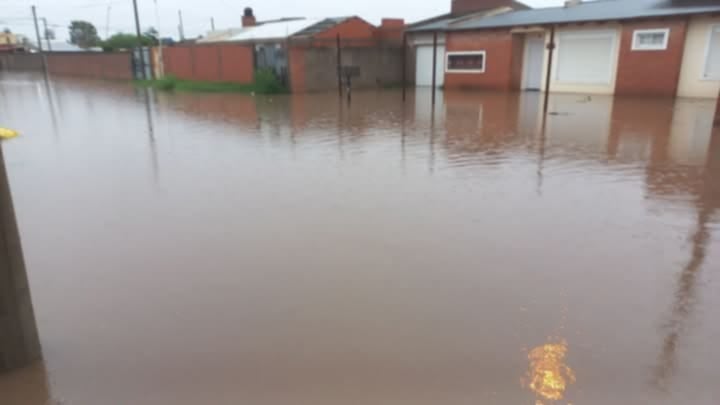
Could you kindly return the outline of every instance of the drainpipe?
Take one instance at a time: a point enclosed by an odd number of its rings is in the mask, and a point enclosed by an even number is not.
[[[336,61],[337,66],[338,88],[338,93],[341,98],[342,96],[342,70],[341,65],[342,61],[341,48],[341,41],[340,34],[337,34],[336,38],[337,58],[337,63]]]
[[[432,105],[435,106],[436,102],[436,76],[437,54],[437,43],[438,37],[436,30],[433,34],[433,46],[432,79]]]
[[[403,103],[406,99],[407,73],[407,32],[403,31],[402,50],[403,53],[402,58],[402,97]]]
[[[547,114],[548,110],[549,97],[550,91],[550,85],[552,73],[552,65],[554,50],[556,46],[555,41],[555,26],[551,26],[550,37],[550,42],[547,44],[548,54],[545,91],[544,97],[543,110],[544,114]]]

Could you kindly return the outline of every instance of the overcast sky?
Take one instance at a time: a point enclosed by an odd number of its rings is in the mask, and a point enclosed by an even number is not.
[[[160,24],[156,17],[154,0],[138,0],[141,24],[144,29],[150,26],[159,27],[162,36],[178,37],[178,10],[182,8],[186,38],[203,34],[210,29],[210,18],[214,16],[217,29],[240,25],[243,7],[252,7],[258,20],[293,16],[318,17],[357,15],[375,24],[383,17],[398,17],[410,22],[448,12],[451,0],[425,0],[412,2],[397,0],[347,0],[343,1],[317,0],[156,0]],[[59,39],[67,40],[67,27],[72,19],[88,20],[96,26],[101,37],[105,37],[107,27],[110,35],[116,32],[134,32],[132,0],[0,0],[0,29],[7,27],[16,32],[28,35],[34,40],[35,36],[32,23],[30,6],[36,4],[39,17],[45,17]],[[531,7],[542,7],[562,5],[564,0],[522,0]],[[108,6],[110,8],[108,25]]]

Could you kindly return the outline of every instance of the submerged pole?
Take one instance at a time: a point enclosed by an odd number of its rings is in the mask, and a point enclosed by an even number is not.
[[[337,56],[336,65],[338,81],[338,93],[341,98],[342,96],[342,89],[341,54],[341,43],[340,34],[337,34],[336,39],[336,50]]]
[[[437,34],[436,30],[433,34],[433,41],[432,74],[432,105],[434,106],[436,102],[436,79],[437,74],[436,70],[437,64]]]
[[[407,74],[407,33],[403,31],[402,50],[403,53],[402,58],[402,100],[405,101],[406,99]]]
[[[2,149],[0,145],[0,373],[25,366],[41,358],[41,351],[25,265],[22,251],[20,237],[17,226]]]
[[[543,106],[543,113],[547,114],[548,110],[550,90],[552,63],[555,46],[555,26],[551,26],[550,37],[550,41],[547,45],[548,53],[548,58],[546,76],[545,90]]]

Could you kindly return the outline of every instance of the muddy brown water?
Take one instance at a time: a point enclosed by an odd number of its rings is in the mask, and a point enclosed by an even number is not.
[[[543,132],[539,94],[441,93],[433,110],[428,90],[412,91],[404,105],[397,90],[356,92],[351,104],[339,103],[336,93],[255,98],[242,95],[154,94],[122,84],[60,79],[47,83],[37,76],[5,73],[0,79],[0,125],[21,131],[21,137],[2,143],[23,243],[44,358],[43,362],[0,377],[1,405],[192,404],[568,404],[718,404],[720,394],[720,134],[712,135],[713,102],[706,100],[635,99],[557,95],[551,98],[551,112]],[[550,382],[533,379],[546,374]]]

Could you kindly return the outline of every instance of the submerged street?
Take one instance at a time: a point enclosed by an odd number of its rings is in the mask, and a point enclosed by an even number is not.
[[[720,323],[716,312],[720,302],[720,135],[712,132],[714,100],[552,95],[544,129],[541,93],[441,92],[433,109],[429,90],[412,91],[403,105],[400,90],[356,91],[350,104],[333,93],[266,96],[153,92],[122,83],[67,79],[44,80],[42,75],[1,73],[0,78],[0,126],[17,130],[21,136],[2,142],[44,359],[31,367],[0,375],[0,401],[3,405],[188,404],[314,405],[357,404],[716,404],[720,395]]]

